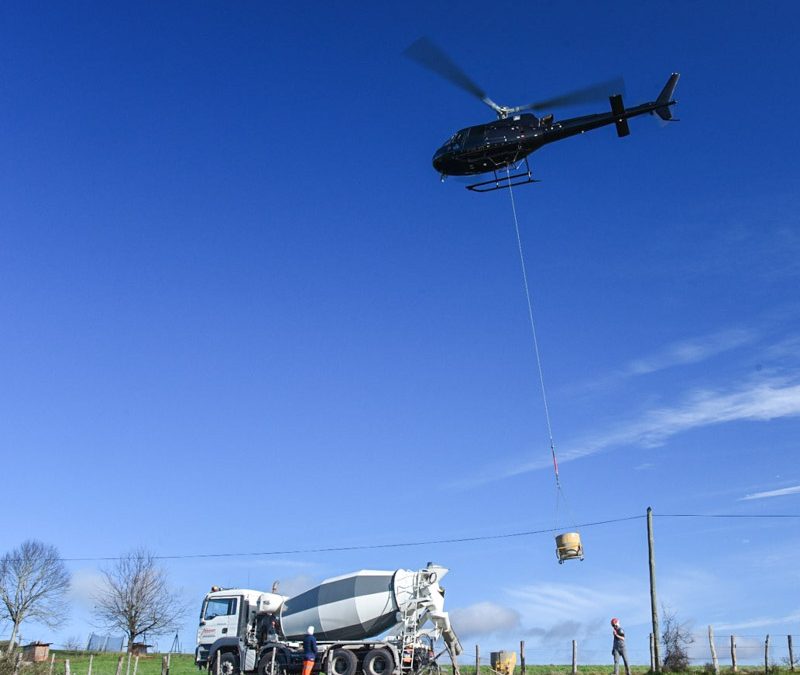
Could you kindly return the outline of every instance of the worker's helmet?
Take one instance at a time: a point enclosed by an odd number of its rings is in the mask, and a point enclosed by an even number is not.
[[[614,626],[618,625],[619,624],[619,620],[616,618],[612,618],[611,621],[611,625]]]
[[[314,631],[314,626],[312,625],[313,626],[308,626],[307,630],[307,634],[309,635],[313,635]]]

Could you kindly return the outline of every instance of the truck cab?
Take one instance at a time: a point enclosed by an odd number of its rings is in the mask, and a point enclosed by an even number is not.
[[[201,668],[207,665],[212,647],[226,645],[237,648],[247,642],[248,633],[252,632],[259,600],[265,593],[250,589],[222,589],[215,586],[205,597],[202,604],[197,635],[197,643],[195,662]]]

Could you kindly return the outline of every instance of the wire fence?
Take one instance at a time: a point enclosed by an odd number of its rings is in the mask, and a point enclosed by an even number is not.
[[[693,632],[686,635],[685,649],[690,665],[694,667],[709,666],[704,669],[714,673],[714,660],[719,671],[730,671],[737,667],[752,670],[754,666],[763,671],[767,667],[772,673],[779,670],[800,671],[800,635],[736,634],[712,634],[711,639],[708,632]],[[583,640],[555,640],[541,639],[529,644],[524,640],[507,651],[517,651],[517,672],[523,664],[554,664],[595,665],[611,662],[611,640],[606,638],[587,638]],[[652,648],[649,642],[633,641],[629,638],[626,651],[630,664],[651,667],[654,659]],[[481,650],[480,645],[474,645],[471,650],[468,646],[459,661],[473,670],[477,664],[482,668],[492,665],[491,652]],[[660,657],[662,661],[665,655],[664,646],[660,645]]]

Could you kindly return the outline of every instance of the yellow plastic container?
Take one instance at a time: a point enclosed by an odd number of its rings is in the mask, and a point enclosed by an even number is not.
[[[584,555],[581,541],[580,534],[576,532],[567,532],[556,536],[556,552],[559,563],[561,564],[566,560],[577,559],[584,560]]]
[[[516,652],[501,651],[499,652],[490,652],[490,662],[492,670],[503,675],[513,675],[515,669],[517,656]]]

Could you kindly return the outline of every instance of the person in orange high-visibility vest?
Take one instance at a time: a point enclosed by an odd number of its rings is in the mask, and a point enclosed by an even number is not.
[[[314,635],[314,626],[309,626],[306,634],[303,639],[303,664],[302,675],[310,675],[314,665],[318,651],[316,639]]]

